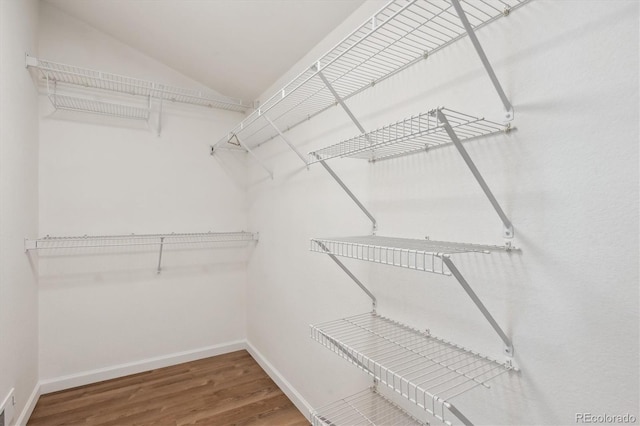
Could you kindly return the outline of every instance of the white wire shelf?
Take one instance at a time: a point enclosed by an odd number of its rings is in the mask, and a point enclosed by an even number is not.
[[[375,236],[355,236],[324,239],[311,239],[310,250],[316,252],[405,268],[447,275],[452,275],[442,259],[451,255],[465,253],[475,253],[488,254],[494,251],[504,251],[515,250],[510,246],[486,245],[437,241]]]
[[[368,20],[262,104],[259,108],[248,116],[215,144],[215,148],[225,146],[237,136],[245,146],[252,148],[275,137],[280,133],[269,124],[270,119],[278,129],[284,132],[336,105],[336,99],[323,80],[324,77],[342,100],[348,99],[429,56],[465,36],[466,32],[449,0],[392,0]],[[510,12],[529,0],[473,0],[461,2],[472,27],[476,30]],[[230,145],[231,150],[244,148]]]
[[[374,389],[367,389],[358,393],[322,407],[312,413],[312,426],[330,426],[373,425],[418,426],[425,426],[429,423],[422,422],[407,413],[398,406],[380,394]]]
[[[75,96],[65,95],[57,93],[50,93],[48,96],[55,109],[85,112],[102,115],[112,116],[130,119],[147,121],[150,116],[150,108],[145,108],[107,102]]]
[[[178,87],[110,73],[50,61],[33,57],[27,57],[27,65],[38,70],[42,78],[50,83],[71,85],[81,87],[154,98],[170,101],[242,112],[246,111],[251,106],[240,100],[224,96],[204,90],[198,90]]]
[[[375,130],[310,153],[308,162],[312,163],[338,157],[346,157],[364,159],[372,161],[420,152],[424,152],[430,148],[452,143],[443,125],[436,114],[437,108]],[[511,128],[505,125],[444,108],[439,108],[446,116],[457,136],[462,141],[507,131]]]
[[[258,240],[258,233],[243,232],[217,232],[193,233],[147,234],[114,235],[94,236],[53,237],[49,236],[36,239],[25,239],[25,251],[34,250],[75,249],[139,246],[182,245],[192,244],[201,245],[230,242],[237,242]]]
[[[373,313],[367,313],[351,317],[311,326],[311,334],[312,338],[366,372],[385,385],[447,424],[453,424],[451,413],[464,422],[466,419],[450,401],[454,398],[479,386],[489,387],[486,382],[513,369],[510,363],[501,363],[460,346],[435,337],[424,331],[417,330]]]

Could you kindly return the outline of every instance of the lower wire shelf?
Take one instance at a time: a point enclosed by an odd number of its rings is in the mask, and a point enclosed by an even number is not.
[[[455,416],[458,422],[465,424],[472,424],[450,401],[454,398],[478,386],[488,387],[487,382],[500,375],[514,369],[509,362],[502,363],[431,335],[425,331],[417,330],[384,317],[373,312],[311,326],[311,334],[312,338],[366,372],[385,385],[445,423],[451,425],[451,415]]]
[[[410,415],[395,404],[377,392],[373,387],[325,406],[313,412],[311,416],[313,426],[340,425],[386,425],[409,426],[424,426],[429,424],[422,422]]]

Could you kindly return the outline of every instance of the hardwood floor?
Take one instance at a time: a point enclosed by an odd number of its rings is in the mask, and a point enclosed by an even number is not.
[[[223,355],[106,381],[41,396],[27,425],[110,425],[117,426],[140,425],[236,425],[241,426],[256,425],[296,426],[310,424],[306,419],[246,351],[239,351]]]

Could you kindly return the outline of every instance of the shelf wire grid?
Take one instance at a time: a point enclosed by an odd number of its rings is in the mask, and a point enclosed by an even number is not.
[[[204,106],[241,112],[245,112],[250,106],[240,100],[220,95],[204,90],[189,89],[95,70],[40,59],[32,58],[37,63],[33,66],[38,69],[43,79],[56,83],[60,83],[83,87],[128,94],[155,98],[170,101]]]
[[[312,426],[359,425],[384,425],[407,426],[426,426],[429,424],[420,421],[407,413],[398,406],[377,392],[373,389],[367,389],[353,395],[339,400],[316,410],[312,414]]]
[[[150,109],[121,104],[114,103],[55,93],[50,93],[48,96],[51,102],[56,109],[84,112],[88,112],[101,115],[113,116],[123,118],[148,121],[150,114]]]
[[[312,163],[339,157],[346,157],[364,159],[372,161],[425,151],[430,148],[452,143],[443,125],[438,118],[435,110],[431,110],[375,130],[310,153],[308,161]],[[461,141],[503,132],[510,128],[501,124],[445,108],[439,108],[446,116],[451,126]]]
[[[251,149],[277,136],[278,132],[261,116],[266,115],[282,132],[287,131],[337,104],[336,100],[318,73],[324,76],[343,100],[348,99],[420,61],[465,36],[466,32],[450,2],[446,0],[392,0],[374,15],[308,68],[302,72],[266,101],[216,143],[216,147],[224,146],[236,135]],[[476,30],[524,4],[530,0],[462,0],[463,7],[472,26]]]
[[[427,332],[418,330],[373,313],[367,313],[351,317],[311,326],[311,335],[313,339],[366,372],[385,385],[447,424],[452,424],[447,414],[452,399],[479,386],[489,388],[487,382],[513,369],[509,363],[501,363],[460,346],[433,336]]]
[[[149,234],[114,235],[57,237],[46,236],[42,238],[25,240],[25,250],[79,249],[139,246],[182,245],[206,245],[220,243],[249,241],[258,240],[258,233],[243,232],[217,232],[195,233]]]
[[[488,245],[412,239],[377,236],[354,236],[352,237],[339,237],[327,239],[311,239],[310,247],[311,251],[360,260],[446,275],[452,275],[441,258],[454,254],[469,253],[489,254],[494,251],[506,251],[515,249],[509,246]]]

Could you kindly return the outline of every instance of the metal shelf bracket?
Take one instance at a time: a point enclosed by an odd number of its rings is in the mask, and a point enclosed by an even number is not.
[[[314,154],[321,164],[325,169],[334,179],[347,194],[356,204],[370,220],[372,223],[372,232],[375,236],[377,229],[377,222],[375,218],[363,204],[359,200],[353,193],[344,183],[336,173],[331,169],[329,165],[316,154]]]
[[[502,237],[510,239],[514,237],[514,231],[512,223],[506,215],[482,176],[470,157],[460,140],[453,129],[446,116],[441,109],[437,109],[435,112],[443,125],[449,137],[457,149],[470,170],[497,213],[503,223],[504,228]]]
[[[307,169],[309,168],[309,164],[307,162],[305,158],[297,149],[293,144],[293,143],[288,140],[283,133],[266,115],[262,115],[265,119],[276,131],[282,139],[291,149],[304,163]]]
[[[376,312],[377,304],[377,299],[369,289],[348,269],[323,243],[319,241],[315,241],[334,262],[367,294],[372,301],[373,312]]]
[[[513,107],[506,95],[483,49],[461,5],[459,0],[450,0],[476,51],[491,81],[503,104],[506,111],[505,116],[506,120],[510,121],[514,119],[514,112]],[[504,17],[505,16],[509,15],[510,7],[503,12]]]
[[[491,314],[476,294],[449,257],[450,256],[441,256],[442,260],[462,287],[490,324],[505,344],[504,352],[508,357],[512,357],[514,352],[512,342],[495,320]]]
[[[269,175],[272,180],[274,178],[273,173],[255,153],[250,149],[239,139],[237,135],[232,133],[229,137],[228,142],[229,143],[234,145],[239,146],[243,149],[256,160],[259,164]],[[214,155],[217,149],[216,146],[210,146],[210,155]],[[235,139],[236,143],[232,142]]]

